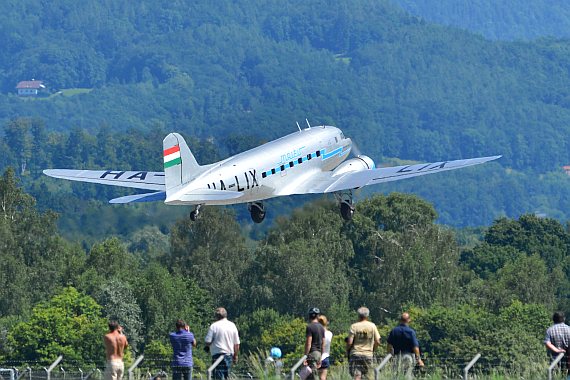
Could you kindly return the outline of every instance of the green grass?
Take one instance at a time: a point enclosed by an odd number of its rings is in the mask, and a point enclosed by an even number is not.
[[[58,95],[67,96],[67,97],[91,92],[94,89],[88,88],[71,88],[69,89],[63,89],[58,92],[57,93],[50,96],[51,97],[53,97]]]

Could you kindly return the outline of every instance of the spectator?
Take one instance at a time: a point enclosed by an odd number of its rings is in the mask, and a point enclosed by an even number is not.
[[[315,379],[318,374],[318,369],[321,364],[321,357],[323,352],[325,331],[323,326],[319,323],[318,318],[320,310],[314,307],[309,310],[309,321],[306,330],[305,354],[307,357],[307,364],[311,370],[311,375],[309,375],[308,379]]]
[[[347,352],[349,359],[349,371],[355,380],[359,380],[363,377],[366,379],[372,365],[373,359],[373,353],[380,343],[380,336],[378,331],[376,325],[368,320],[369,314],[369,309],[365,307],[361,307],[357,310],[359,322],[352,324],[346,341],[347,347]]]
[[[211,324],[205,338],[205,343],[211,354],[213,364],[221,355],[225,359],[218,365],[214,371],[214,377],[218,379],[228,379],[232,364],[237,364],[238,360],[238,355],[240,343],[238,331],[234,323],[227,319],[227,312],[225,308],[220,307],[215,310],[215,316],[216,322]]]
[[[328,369],[330,366],[330,350],[333,334],[328,328],[328,320],[325,315],[318,315],[318,320],[325,330],[323,350],[321,358],[321,365],[319,369],[319,374],[320,380],[326,380],[327,376]]]
[[[568,351],[570,347],[570,327],[565,322],[565,316],[563,312],[558,311],[553,314],[552,320],[554,324],[547,329],[544,342],[553,361],[560,353],[565,353],[566,355],[561,361],[561,367],[563,371],[568,372]]]
[[[109,333],[104,336],[104,342],[106,354],[106,366],[104,374],[104,380],[121,380],[124,373],[124,362],[123,364],[124,351],[128,344],[122,328],[116,321],[111,321],[108,323]]]
[[[400,318],[400,324],[391,331],[388,338],[388,350],[391,354],[396,356],[396,364],[399,370],[404,371],[410,378],[415,362],[420,367],[425,366],[420,355],[419,344],[415,330],[409,327],[411,319],[408,313],[403,313]]]
[[[196,347],[196,341],[193,334],[190,330],[188,325],[184,321],[179,319],[176,323],[176,331],[169,334],[169,336],[173,351],[173,359],[171,365],[173,370],[172,375],[173,380],[192,380],[193,356],[192,347]]]
[[[282,355],[280,348],[276,347],[271,347],[270,354],[268,358],[266,358],[265,363],[266,370],[265,373],[267,377],[271,371],[278,377],[282,376],[281,375],[281,371],[283,367],[283,363],[281,359]]]

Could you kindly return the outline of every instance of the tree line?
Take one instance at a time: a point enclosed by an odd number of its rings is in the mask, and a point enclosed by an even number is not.
[[[185,318],[199,338],[204,336],[215,306],[225,305],[241,331],[244,351],[252,353],[278,345],[290,359],[302,350],[305,313],[310,306],[317,306],[330,318],[338,360],[342,358],[342,339],[355,315],[354,310],[361,305],[369,306],[373,321],[379,324],[384,338],[402,310],[411,311],[425,357],[435,361],[481,353],[487,362],[498,362],[515,367],[531,360],[546,360],[542,337],[553,309],[569,310],[570,229],[554,219],[525,215],[517,219],[500,218],[479,237],[464,238],[472,243],[459,246],[454,231],[435,223],[437,214],[433,206],[418,197],[398,193],[372,197],[357,204],[355,219],[347,224],[339,217],[334,203],[324,200],[311,202],[276,220],[266,233],[253,240],[240,225],[232,209],[208,206],[201,219],[192,223],[188,216],[178,219],[168,231],[149,223],[127,239],[107,236],[87,249],[60,236],[53,211],[38,211],[34,198],[22,189],[12,169],[6,170],[0,181],[0,236],[0,359],[21,362],[48,361],[63,352],[78,363],[102,362],[103,352],[100,340],[107,317],[120,319],[132,344],[131,355],[145,351],[145,356],[166,357],[169,353],[168,334],[177,318]],[[205,352],[197,350],[198,366],[207,361]]]

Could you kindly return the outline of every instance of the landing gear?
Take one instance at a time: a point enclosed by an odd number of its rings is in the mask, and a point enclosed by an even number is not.
[[[264,206],[262,202],[253,202],[248,204],[248,209],[250,213],[252,220],[256,223],[261,223],[264,219],[266,215],[266,211]]]
[[[199,211],[202,205],[196,205],[194,210],[190,213],[190,217],[191,221],[196,221],[198,218],[200,213]]]
[[[340,206],[340,213],[342,217],[346,221],[352,220],[355,210],[353,202],[352,190],[347,190],[349,191],[344,191],[336,193],[335,194]]]
[[[355,209],[353,205],[345,202],[340,203],[340,210],[342,218],[346,221],[348,221],[352,220],[354,213]]]

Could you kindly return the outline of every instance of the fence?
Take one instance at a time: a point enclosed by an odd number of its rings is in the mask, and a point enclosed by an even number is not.
[[[476,354],[471,358],[438,358],[438,360],[425,360],[425,368],[413,370],[416,377],[435,379],[491,379],[499,377],[503,379],[518,379],[522,378],[543,379],[558,379],[562,378],[555,362],[551,364],[547,359],[537,362],[529,362],[527,367],[510,366],[499,363],[479,362],[481,355]],[[0,363],[0,380],[103,380],[104,362],[78,365],[59,356],[51,363]],[[257,355],[232,368],[232,377],[236,379],[292,379],[299,379],[298,370],[303,364],[304,358],[295,358],[284,361],[284,372],[277,375],[275,371],[268,371],[264,359]],[[124,379],[133,380],[171,380],[170,357],[148,358],[141,355],[130,363],[125,369]],[[406,378],[399,370],[396,359],[390,355],[375,358],[375,364],[368,375],[369,379],[381,380],[385,379]],[[330,366],[328,379],[333,380],[347,380],[351,378],[348,368],[348,363],[343,362]],[[208,369],[196,370],[193,374],[194,380],[209,380],[215,365]]]

